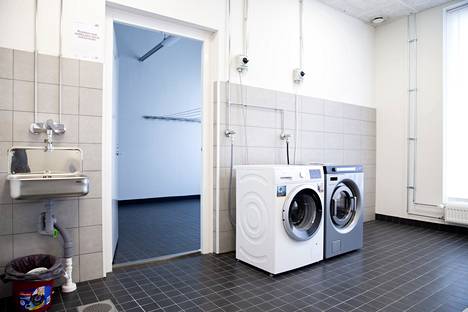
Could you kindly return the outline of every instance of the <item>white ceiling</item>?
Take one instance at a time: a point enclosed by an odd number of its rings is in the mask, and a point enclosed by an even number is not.
[[[364,22],[369,23],[374,17],[383,16],[387,22],[410,14],[411,13],[415,13],[449,2],[449,0],[318,0],[323,3],[364,21]]]

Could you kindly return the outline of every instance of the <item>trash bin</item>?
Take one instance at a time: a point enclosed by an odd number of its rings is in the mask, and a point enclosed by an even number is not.
[[[46,311],[52,306],[52,293],[55,280],[61,277],[64,273],[63,266],[59,258],[49,255],[39,254],[19,258],[12,260],[5,269],[5,274],[1,277],[4,282],[12,281],[13,295],[17,311],[32,311],[39,312]]]

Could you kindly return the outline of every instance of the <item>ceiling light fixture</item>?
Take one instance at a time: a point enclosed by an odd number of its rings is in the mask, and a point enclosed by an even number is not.
[[[382,16],[377,16],[379,17],[375,17],[370,21],[374,24],[380,24],[385,21],[385,18]]]

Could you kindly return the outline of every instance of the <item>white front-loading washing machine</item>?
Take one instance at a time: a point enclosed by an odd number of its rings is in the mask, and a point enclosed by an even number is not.
[[[324,186],[323,167],[319,165],[307,166],[281,165],[247,165],[236,167],[236,258],[272,274],[278,274],[323,260],[324,220]]]

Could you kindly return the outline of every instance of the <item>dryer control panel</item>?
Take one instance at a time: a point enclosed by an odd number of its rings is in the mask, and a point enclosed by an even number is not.
[[[361,165],[348,165],[344,166],[325,166],[324,168],[324,172],[327,174],[333,174],[352,173],[363,172],[363,166]]]

